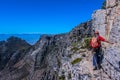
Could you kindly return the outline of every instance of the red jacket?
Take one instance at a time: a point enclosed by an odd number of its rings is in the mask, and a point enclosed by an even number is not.
[[[101,36],[98,36],[98,42],[99,40],[98,45],[98,46],[94,48],[98,48],[101,44],[101,41],[105,42],[104,41],[106,40]],[[90,41],[90,46],[92,44]]]

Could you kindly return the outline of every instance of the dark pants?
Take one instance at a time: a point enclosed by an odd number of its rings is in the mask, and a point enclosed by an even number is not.
[[[96,49],[94,49],[95,54],[93,56],[93,66],[98,67],[100,67],[102,62],[103,57],[102,52],[101,46]]]

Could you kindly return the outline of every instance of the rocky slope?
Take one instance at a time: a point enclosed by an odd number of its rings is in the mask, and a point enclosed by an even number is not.
[[[90,20],[89,22],[83,23],[82,24],[77,26],[69,33],[47,36],[49,35],[43,35],[40,39],[26,54],[22,59],[15,64],[14,65],[10,65],[7,67],[11,67],[11,69],[7,68],[3,69],[0,73],[1,79],[4,80],[27,80],[25,79],[30,80],[63,80],[64,78],[68,79],[72,78],[71,79],[83,78],[81,77],[84,76],[84,75],[89,77],[89,74],[87,74],[88,70],[85,75],[81,72],[83,74],[77,73],[77,75],[80,75],[76,77],[72,74],[75,73],[76,73],[77,69],[76,70],[73,68],[78,68],[79,70],[79,65],[81,64],[83,64],[79,62],[85,61],[84,60],[85,58],[83,57],[86,57],[87,53],[85,47],[87,46],[84,46],[80,43],[85,41],[83,41],[85,37],[91,36],[92,29],[91,25],[92,25]],[[72,62],[76,59],[78,59],[78,62]],[[69,69],[65,69],[65,67],[63,66],[67,65],[65,66],[70,68]],[[77,64],[77,67],[73,65],[77,63],[80,63],[80,64]],[[75,67],[72,67],[73,66]],[[73,71],[75,72],[72,72]]]
[[[119,27],[120,22],[119,17],[120,17],[119,13],[120,4],[119,0],[107,0],[106,3],[105,9],[101,9],[94,12],[93,15],[92,20],[88,21],[77,26],[71,31],[68,33],[56,35],[42,35],[39,41],[33,46],[28,49],[25,49],[25,52],[19,53],[15,53],[14,56],[10,57],[9,61],[7,61],[5,67],[4,65],[4,69],[2,68],[1,67],[0,76],[0,80],[120,80],[120,40],[120,25]],[[93,71],[92,60],[92,55],[90,51],[89,43],[90,37],[91,37],[93,33],[93,29],[96,29],[100,31],[101,35],[105,37],[107,39],[115,43],[114,45],[110,45],[103,43],[102,42],[103,47],[104,59],[102,64],[102,68],[101,70]],[[2,46],[6,42],[1,42],[0,45]],[[19,54],[22,56],[15,57]],[[16,47],[13,47],[13,51],[14,49]],[[18,48],[14,50],[17,50],[18,52]],[[2,49],[0,50],[4,50],[6,49]],[[3,48],[5,48],[4,47],[0,47]]]

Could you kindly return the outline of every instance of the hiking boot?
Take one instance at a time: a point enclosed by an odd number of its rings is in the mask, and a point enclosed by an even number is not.
[[[103,66],[99,65],[98,68],[101,69],[102,67]]]
[[[96,67],[92,70],[97,70],[97,67]]]

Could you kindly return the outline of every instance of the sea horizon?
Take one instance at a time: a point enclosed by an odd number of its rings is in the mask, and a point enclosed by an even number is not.
[[[24,33],[25,34],[20,33],[22,34],[0,34],[0,41],[5,41],[12,36],[20,38],[23,40],[24,40],[28,43],[32,45],[33,45],[41,38],[39,37],[43,34],[32,34],[26,33],[28,34]]]

